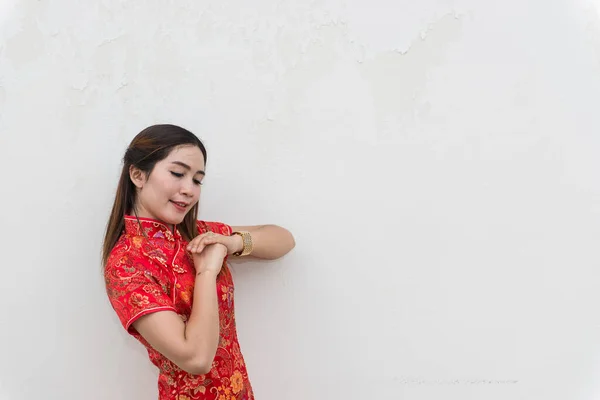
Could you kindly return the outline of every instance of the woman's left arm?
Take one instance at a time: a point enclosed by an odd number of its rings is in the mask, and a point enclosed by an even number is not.
[[[253,247],[252,253],[248,256],[261,259],[274,260],[283,256],[292,250],[295,246],[295,241],[293,235],[285,228],[275,225],[267,225],[241,226],[232,226],[232,232],[246,231],[250,233],[252,239]],[[233,235],[232,238],[235,238],[235,249],[233,252],[241,251],[243,248],[243,238],[239,235]]]

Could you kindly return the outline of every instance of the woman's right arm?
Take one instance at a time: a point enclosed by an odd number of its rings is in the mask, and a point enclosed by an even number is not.
[[[138,332],[151,346],[186,372],[196,375],[209,373],[218,346],[219,338],[219,317],[216,284],[216,278],[221,268],[224,258],[227,254],[227,248],[220,244],[208,245],[199,255],[194,255],[194,262],[197,273],[195,281],[192,312],[186,325],[174,311],[162,311],[143,316],[132,324]]]

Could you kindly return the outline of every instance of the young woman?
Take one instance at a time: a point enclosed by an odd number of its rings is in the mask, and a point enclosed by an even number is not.
[[[230,226],[224,223],[197,220],[198,204],[207,156],[204,146],[194,134],[180,127],[172,125],[155,125],[145,129],[134,138],[124,156],[124,163],[103,245],[103,259],[105,280],[108,297],[124,328],[147,348],[150,360],[159,368],[159,400],[231,399],[252,400],[254,396],[238,341],[235,325],[232,276],[227,265],[228,258],[250,256],[262,259],[276,259],[288,253],[295,245],[293,237],[287,229],[274,225],[246,226]]]

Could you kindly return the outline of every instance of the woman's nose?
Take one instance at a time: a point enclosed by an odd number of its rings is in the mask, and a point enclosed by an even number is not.
[[[182,194],[188,195],[189,196],[193,195],[193,182],[189,181],[191,182],[184,181],[186,182],[183,182],[180,190]]]

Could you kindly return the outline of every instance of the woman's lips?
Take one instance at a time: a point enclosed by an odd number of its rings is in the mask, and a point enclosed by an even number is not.
[[[171,201],[171,202],[178,211],[186,211],[188,205],[185,203]]]

